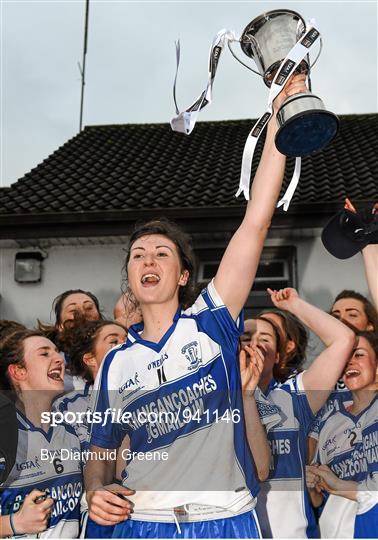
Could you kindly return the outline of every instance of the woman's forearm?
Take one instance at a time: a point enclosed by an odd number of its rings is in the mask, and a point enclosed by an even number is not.
[[[4,538],[6,537],[13,536],[13,532],[10,525],[10,516],[8,515],[3,515],[5,516],[0,516],[0,538]]]
[[[339,479],[337,483],[337,489],[331,490],[330,489],[330,493],[339,496],[349,499],[353,501],[357,501],[358,488],[359,486],[358,482],[352,481],[343,480]]]
[[[115,472],[115,461],[104,460],[93,458],[89,458],[85,466],[84,475],[85,486],[87,493],[94,491],[100,487],[112,483]],[[93,446],[89,449],[99,458],[100,454],[106,451],[106,449]]]
[[[311,501],[312,505],[316,508],[318,508],[323,503],[324,499],[324,498],[323,494],[318,492],[316,489],[312,488],[307,488]]]
[[[243,392],[243,404],[247,437],[248,442],[255,464],[259,480],[263,481],[268,478],[271,458],[271,453],[265,429],[261,422],[256,403],[253,393],[249,392]]]
[[[376,309],[378,310],[378,244],[372,244],[365,247],[362,252],[364,263],[365,272],[370,294],[373,300]]]
[[[346,337],[353,336],[353,332],[337,319],[320,309],[299,297],[297,297],[292,303],[289,309],[295,315],[313,332],[318,336],[327,347],[338,340],[342,340]]]

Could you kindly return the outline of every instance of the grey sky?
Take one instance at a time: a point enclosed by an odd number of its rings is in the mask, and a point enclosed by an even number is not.
[[[313,91],[322,98],[328,109],[340,114],[377,112],[377,5],[376,1],[340,2],[289,2],[240,2],[236,1],[216,2],[121,2],[91,0],[90,11],[84,125],[168,122],[173,114],[172,84],[175,70],[174,41],[180,36],[182,53],[178,84],[178,102],[181,109],[189,106],[204,88],[206,83],[208,50],[213,36],[223,27],[240,33],[250,20],[267,10],[285,7],[297,11],[306,19],[315,18],[324,40],[324,50],[312,75]],[[85,1],[1,1],[2,46],[1,50],[2,80],[2,143],[1,186],[8,185],[22,176],[77,133],[79,124],[80,78],[77,62],[81,61],[82,51]],[[265,110],[268,92],[261,79],[237,63],[227,49],[223,52],[215,82],[213,104],[201,113],[199,120],[255,118]]]

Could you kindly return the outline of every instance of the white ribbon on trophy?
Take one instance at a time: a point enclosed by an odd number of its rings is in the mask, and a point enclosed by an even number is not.
[[[180,113],[176,101],[176,88],[177,76],[180,59],[180,43],[176,42],[176,72],[173,91],[177,117],[172,118],[170,123],[172,130],[189,135],[193,130],[198,117],[199,113],[204,107],[212,102],[212,88],[218,65],[221,53],[227,41],[233,41],[237,39],[234,32],[225,29],[221,29],[215,36],[211,45],[209,55],[208,80],[206,88],[192,105],[184,111]]]
[[[241,172],[238,191],[237,190],[236,197],[243,193],[246,200],[250,199],[250,183],[252,162],[258,139],[272,116],[272,104],[274,100],[280,93],[283,89],[299,64],[308,54],[311,48],[320,36],[320,32],[315,27],[312,22],[307,28],[305,33],[292,48],[282,62],[276,73],[269,91],[268,105],[266,110],[253,126],[248,136],[243,152]],[[277,207],[283,206],[283,210],[287,211],[299,180],[301,169],[301,158],[297,157],[295,161],[295,167],[293,175],[289,185],[282,199],[277,203]]]
[[[242,193],[247,201],[250,197],[250,186],[252,162],[258,139],[272,116],[272,103],[283,89],[299,64],[308,55],[310,50],[320,37],[320,33],[315,26],[315,22],[312,18],[307,25],[305,33],[298,40],[281,63],[274,78],[269,92],[267,109],[254,125],[249,133],[243,153],[240,179],[236,198]],[[226,43],[238,40],[233,31],[223,29],[216,34],[211,45],[209,55],[208,80],[206,88],[192,105],[180,114],[176,100],[176,86],[180,57],[180,43],[176,43],[176,73],[174,83],[173,92],[176,109],[176,116],[170,121],[172,130],[189,135],[193,130],[200,111],[207,105],[212,102],[212,89],[221,53]],[[283,210],[287,211],[298,183],[301,171],[301,157],[296,157],[293,175],[289,185],[282,199],[277,203],[277,207],[283,206]]]

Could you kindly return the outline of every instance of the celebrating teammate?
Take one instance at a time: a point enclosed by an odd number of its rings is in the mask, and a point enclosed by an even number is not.
[[[358,342],[353,354],[344,371],[343,380],[352,394],[352,403],[348,405],[341,401],[338,410],[334,410],[321,422],[316,459],[316,464],[308,467],[307,482],[314,505],[318,506],[323,503],[323,492],[331,494],[327,501],[322,515],[325,531],[330,532],[335,537],[352,537],[361,538],[376,537],[378,529],[378,414],[377,387],[375,380],[378,357],[378,336],[371,332],[360,332]]]
[[[288,379],[286,383],[280,384],[273,376],[274,366],[280,364],[280,351],[286,349],[281,346],[279,332],[273,321],[262,317],[256,319],[257,330],[252,337],[251,345],[255,347],[260,345],[265,348],[264,364],[259,385],[261,389],[281,413],[281,422],[267,431],[272,453],[272,463],[268,480],[261,485],[261,494],[258,498],[256,508],[263,536],[267,538],[275,537],[294,538],[317,537],[317,526],[304,485],[308,429],[314,419],[314,415],[324,403],[346,363],[354,343],[354,334],[350,329],[326,313],[302,300],[294,289],[287,288],[277,292],[269,290],[273,302],[277,308],[286,310],[292,313],[321,338],[327,347],[315,360],[309,369]],[[287,519],[283,519],[283,508]]]
[[[99,320],[103,319],[98,299],[93,293],[79,289],[72,289],[64,292],[57,296],[53,302],[53,308],[55,315],[55,325],[44,324],[38,321],[38,328],[44,335],[58,346],[59,350],[65,353],[63,343],[60,342],[60,337],[65,327],[74,319],[76,314],[81,314],[87,320]],[[73,376],[71,372],[71,368],[68,355],[64,355],[66,368],[64,381],[65,385],[65,392],[67,393],[73,390],[81,390],[85,387],[85,382],[83,378],[79,376]]]
[[[130,328],[126,344],[105,358],[97,383],[96,412],[104,413],[109,407],[129,414],[128,419],[120,423],[108,423],[101,430],[94,424],[92,428],[91,449],[98,452],[119,447],[125,434],[129,434],[131,451],[147,452],[151,450],[166,452],[169,458],[151,462],[134,458],[125,466],[123,492],[134,504],[134,515],[129,521],[131,503],[111,492],[117,489],[108,485],[112,480],[115,465],[108,461],[93,460],[87,463],[85,474],[91,517],[100,524],[117,523],[114,535],[121,537],[173,537],[179,529],[185,536],[228,537],[256,537],[259,533],[253,513],[258,487],[245,434],[240,376],[236,360],[241,326],[239,316],[253,282],[263,245],[282,183],[285,159],[276,149],[274,142],[277,125],[275,116],[269,124],[262,157],[253,183],[251,197],[242,223],[230,242],[214,279],[193,304],[189,294],[194,279],[193,254],[182,232],[164,221],[151,222],[135,230],[130,239],[126,265],[129,286],[141,309],[143,322]],[[306,90],[304,84],[305,76],[296,76],[275,102],[275,111],[287,96]],[[170,421],[159,421],[159,413],[170,413]]]
[[[61,460],[61,450],[77,450],[80,444],[76,435],[69,427],[62,424],[55,427],[43,422],[43,414],[51,410],[52,400],[64,390],[64,362],[53,343],[39,333],[26,330],[19,330],[6,336],[0,343],[0,385],[2,389],[14,394],[17,408],[18,432],[18,444],[16,462],[1,490],[1,499],[0,536],[8,536],[29,535],[38,533],[43,538],[52,536],[70,538],[78,537],[79,530],[79,504],[82,492],[82,468],[80,460]]]
[[[81,390],[74,390],[65,395],[54,402],[54,408],[63,413],[69,412],[76,414],[81,414],[87,411],[94,381],[106,353],[113,348],[125,341],[127,333],[125,328],[117,322],[104,320],[86,320],[84,316],[77,313],[69,325],[64,327],[60,339],[65,351],[69,355],[72,375],[83,378],[86,382],[85,387]],[[113,528],[99,525],[87,518],[87,504],[84,496],[81,505],[81,526],[85,531],[85,538],[103,538],[112,536]],[[88,450],[88,426],[86,422],[80,422],[73,425],[83,450]]]
[[[274,367],[273,372],[274,378],[280,382],[285,382],[289,377],[297,374],[303,370],[303,365],[305,361],[308,342],[308,334],[303,324],[291,313],[284,310],[273,309],[271,310],[266,310],[259,314],[259,318],[269,320],[276,324],[277,329],[279,333],[281,345],[281,351],[279,361]]]
[[[86,320],[83,315],[77,314],[67,327],[66,325],[61,333],[60,341],[69,357],[72,375],[79,377],[86,381],[83,390],[73,390],[54,402],[54,407],[63,412],[69,411],[74,413],[87,411],[94,381],[104,358],[108,351],[125,341],[127,333],[125,328],[117,322],[104,320]],[[86,425],[77,424],[73,426],[82,444],[87,447],[88,434]]]

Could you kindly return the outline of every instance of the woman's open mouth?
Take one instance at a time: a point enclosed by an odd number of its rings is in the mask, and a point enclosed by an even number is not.
[[[54,369],[48,372],[47,376],[51,379],[55,381],[63,382],[62,373],[62,369],[60,368],[54,368]]]
[[[141,281],[142,285],[146,287],[153,286],[157,285],[160,281],[160,276],[156,274],[152,273],[147,273],[149,274],[144,274],[141,279]]]
[[[352,378],[353,378],[357,377],[361,375],[361,373],[359,370],[350,368],[352,369],[347,369],[345,372],[345,376],[347,379]]]

